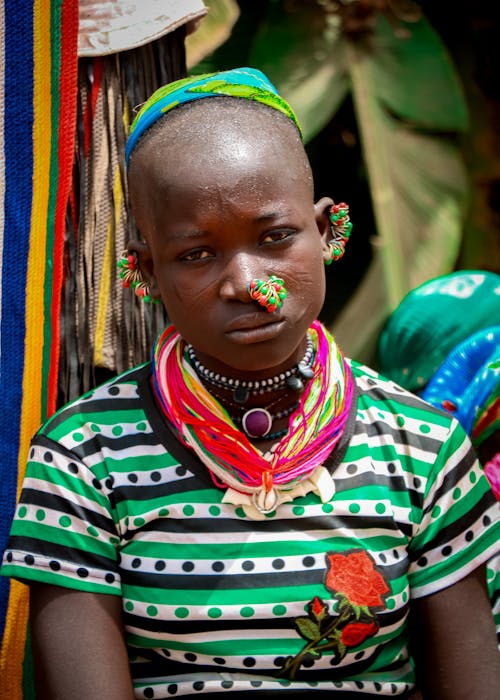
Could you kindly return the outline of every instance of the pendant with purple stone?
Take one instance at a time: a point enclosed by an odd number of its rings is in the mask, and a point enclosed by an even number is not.
[[[270,432],[272,425],[272,416],[266,409],[260,408],[255,408],[246,411],[242,418],[242,425],[243,429],[248,436],[254,438],[260,438],[265,436]]]

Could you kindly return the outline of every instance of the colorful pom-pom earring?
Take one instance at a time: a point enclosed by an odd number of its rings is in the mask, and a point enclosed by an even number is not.
[[[248,285],[248,292],[251,298],[258,302],[262,306],[271,314],[282,306],[287,294],[283,279],[279,278],[272,274],[267,282],[255,278],[250,281]]]
[[[349,206],[343,202],[338,204],[334,204],[330,207],[329,214],[331,225],[332,240],[328,243],[329,251],[329,256],[324,264],[329,265],[334,261],[339,260],[344,254],[345,250],[345,246],[351,234],[353,225],[349,217]]]
[[[132,288],[136,296],[146,303],[153,302],[159,301],[151,296],[150,285],[144,279],[140,270],[137,257],[135,253],[125,250],[117,263],[120,278],[124,288]]]

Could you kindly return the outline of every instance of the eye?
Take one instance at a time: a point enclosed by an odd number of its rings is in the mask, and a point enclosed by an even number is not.
[[[294,231],[290,229],[279,229],[270,231],[265,234],[262,239],[262,243],[278,243],[286,240],[294,234]]]
[[[213,256],[208,250],[204,249],[196,249],[183,254],[178,258],[182,261],[191,262],[195,262],[207,259]]]

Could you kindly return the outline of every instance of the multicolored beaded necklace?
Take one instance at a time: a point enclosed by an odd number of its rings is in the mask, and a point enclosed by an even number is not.
[[[288,435],[278,443],[274,451],[264,456],[236,426],[225,409],[204,386],[188,360],[185,343],[173,325],[167,327],[157,340],[153,352],[153,385],[156,396],[167,418],[184,444],[194,451],[209,470],[217,486],[230,488],[241,493],[251,495],[253,503],[262,512],[270,512],[280,501],[280,492],[293,490],[298,483],[311,475],[324,461],[340,439],[347,421],[353,394],[353,381],[350,368],[329,332],[316,320],[308,330],[315,350],[313,366],[314,377],[306,386],[296,410],[289,417]]]

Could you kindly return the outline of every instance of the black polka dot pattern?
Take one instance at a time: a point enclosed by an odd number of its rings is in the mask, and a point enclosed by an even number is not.
[[[21,502],[17,517],[40,531],[59,527],[62,543],[85,542],[100,559],[76,556],[72,562],[63,558],[63,548],[6,553],[6,560],[42,570],[56,581],[73,581],[77,589],[118,588],[120,578],[113,568],[100,568],[99,562],[121,559],[119,549],[123,547],[124,612],[129,622],[140,627],[141,616],[146,621],[144,628],[162,640],[164,620],[180,631],[216,629],[221,641],[210,649],[219,656],[205,658],[208,647],[172,642],[172,651],[155,646],[157,657],[168,669],[193,663],[214,670],[214,692],[229,695],[241,686],[234,677],[246,671],[245,690],[260,690],[265,697],[268,683],[260,680],[273,663],[276,687],[283,691],[279,670],[286,661],[287,646],[273,641],[284,630],[296,636],[297,650],[307,645],[294,628],[293,619],[310,614],[312,596],[318,594],[333,615],[338,611],[325,585],[325,548],[336,550],[342,527],[350,528],[357,517],[372,516],[374,525],[384,531],[394,520],[408,529],[391,529],[389,537],[374,535],[370,552],[377,571],[398,581],[387,598],[387,610],[395,620],[409,602],[407,574],[408,562],[423,583],[433,578],[436,564],[453,571],[457,552],[479,535],[481,517],[485,526],[491,519],[483,513],[453,530],[453,538],[421,539],[429,547],[408,553],[406,533],[423,523],[438,531],[441,521],[446,522],[445,499],[429,507],[427,520],[421,521],[422,495],[433,488],[432,476],[414,476],[396,448],[373,460],[372,470],[368,453],[347,449],[336,480],[337,498],[323,504],[314,493],[284,505],[264,525],[251,523],[242,509],[222,501],[223,494],[209,485],[199,488],[199,475],[174,462],[175,456],[162,454],[140,411],[130,420],[116,414],[112,420],[102,420],[87,403],[89,434],[74,421],[67,437],[74,452],[60,451],[47,439],[30,452],[45,473],[54,473],[54,461],[60,470],[61,478],[79,496],[89,494],[87,456],[90,450],[109,443],[114,435],[112,461],[104,466],[91,454],[89,465],[95,475],[94,486],[96,504],[109,500],[116,509],[106,527],[104,510],[79,514],[75,509],[50,508],[43,500]],[[154,698],[212,692],[207,681],[187,672],[182,680],[172,675],[153,681],[153,674],[140,679],[145,657],[137,653],[138,696]],[[334,691],[331,678],[344,677],[332,654],[302,657],[303,689],[326,685]],[[386,419],[388,439],[400,440],[410,416],[390,416],[390,409],[360,406],[359,411],[359,437],[373,434],[361,425],[382,425]],[[361,673],[348,681],[349,692],[401,694],[403,684],[393,679],[376,685]],[[126,406],[129,384],[98,389],[106,405]],[[229,626],[240,631],[249,628],[264,644],[247,644],[222,636]],[[131,432],[147,431],[141,438],[153,455],[150,462],[137,460],[137,443],[130,454]],[[310,592],[309,598],[264,597],[260,590],[273,591],[289,584],[292,595],[303,586]],[[347,656],[369,670],[373,646],[367,651],[349,648]],[[414,430],[415,445],[422,432],[422,440],[438,444],[440,437],[434,430],[428,438],[424,418]],[[284,521],[299,522],[306,538],[283,536]],[[135,594],[144,582],[164,588],[164,595]],[[466,500],[473,480],[463,488],[453,490],[453,498]],[[200,539],[210,542],[205,551],[191,560]],[[344,497],[343,490],[360,485],[360,496]],[[373,473],[377,480],[365,498],[361,488],[372,486]],[[231,579],[237,580],[240,597],[232,588]],[[405,489],[392,503],[392,492]],[[305,680],[309,676],[322,678],[319,683]],[[170,586],[180,592],[168,598]],[[77,491],[79,475],[85,491]],[[111,402],[112,394],[120,395],[119,401]],[[336,686],[343,691],[347,684],[338,682]],[[413,442],[403,443],[411,453]],[[138,471],[126,471],[131,463]],[[267,629],[273,630],[268,643]],[[394,463],[384,460],[387,453]]]

